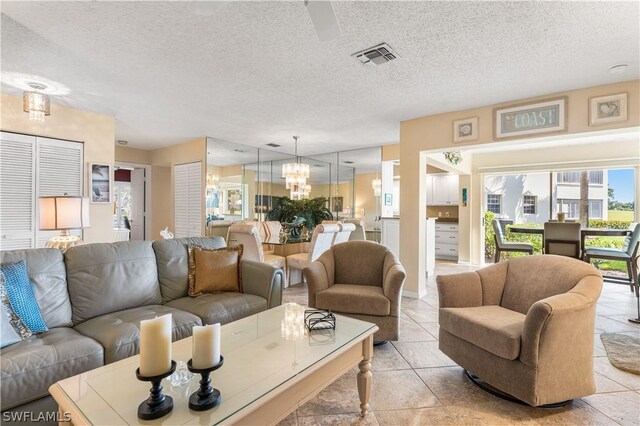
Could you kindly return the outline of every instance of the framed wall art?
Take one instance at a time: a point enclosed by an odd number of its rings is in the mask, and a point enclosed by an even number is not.
[[[89,168],[90,176],[90,183],[89,187],[91,192],[90,197],[92,203],[111,203],[111,165],[97,164],[91,163]]]
[[[597,97],[593,97],[589,99],[589,125],[592,126],[603,125],[618,122],[623,122],[627,120],[627,93],[619,93],[619,94]]]
[[[568,97],[564,97],[509,106],[494,108],[493,114],[494,118],[494,139],[502,139],[524,137],[553,133],[565,132],[567,129],[567,109]]]
[[[465,118],[467,119],[455,120],[453,123],[453,141],[456,143],[470,141],[474,141],[478,140],[478,117]]]

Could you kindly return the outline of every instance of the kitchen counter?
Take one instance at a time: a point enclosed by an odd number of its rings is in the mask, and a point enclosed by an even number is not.
[[[446,217],[437,217],[435,218],[437,222],[446,223],[458,223],[458,218]]]

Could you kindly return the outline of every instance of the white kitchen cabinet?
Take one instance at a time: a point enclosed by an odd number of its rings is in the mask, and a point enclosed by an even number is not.
[[[441,222],[435,224],[435,258],[438,259],[457,260],[458,256],[458,224],[456,223]]]
[[[458,205],[459,199],[458,193],[459,185],[459,176],[454,174],[432,174],[427,176],[427,205],[440,206]]]

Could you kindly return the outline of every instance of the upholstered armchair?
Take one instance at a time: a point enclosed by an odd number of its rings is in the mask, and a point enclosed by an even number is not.
[[[402,288],[405,280],[405,271],[395,255],[386,247],[375,242],[363,241],[349,241],[333,246],[302,271],[308,283],[308,303],[310,307],[328,310],[351,317],[374,323],[380,328],[374,336],[375,341],[397,340]]]
[[[510,259],[474,272],[437,276],[439,299],[439,349],[465,369],[472,380],[482,387],[488,385],[494,389],[533,406],[563,403],[595,392],[593,369],[593,340],[596,304],[602,288],[602,277],[598,270],[586,263],[569,257],[550,255],[537,255]]]

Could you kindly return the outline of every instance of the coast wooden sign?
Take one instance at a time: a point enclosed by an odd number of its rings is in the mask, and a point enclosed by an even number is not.
[[[567,131],[567,97],[561,97],[559,98],[529,103],[497,108],[494,109],[494,139],[501,139],[523,137],[529,137],[535,135],[562,132]]]

